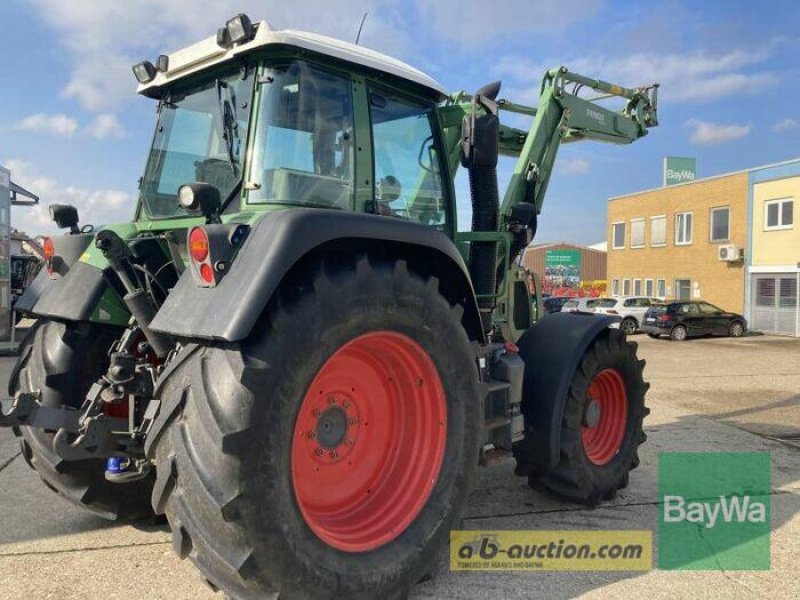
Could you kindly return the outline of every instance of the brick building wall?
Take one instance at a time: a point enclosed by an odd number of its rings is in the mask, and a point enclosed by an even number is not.
[[[747,241],[747,223],[748,173],[736,173],[610,199],[608,203],[608,273],[609,295],[641,294],[674,298],[688,289],[691,299],[702,299],[731,311],[742,312],[744,308],[744,263],[719,261],[718,252],[720,244],[733,244],[743,249]],[[728,207],[728,233],[726,239],[711,240],[712,209],[716,209],[718,222]],[[653,235],[660,226],[664,227],[664,243],[660,245]],[[685,217],[676,215],[691,213],[691,235],[688,241]],[[644,240],[632,240],[633,227],[640,233],[643,219]],[[632,247],[632,241],[643,242],[640,247]],[[620,224],[624,224],[624,236],[620,236]],[[625,238],[618,248],[621,237]]]

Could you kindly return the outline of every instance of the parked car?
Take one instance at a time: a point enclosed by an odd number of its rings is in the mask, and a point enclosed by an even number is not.
[[[594,313],[596,307],[600,300],[599,298],[590,297],[588,298],[571,298],[566,301],[561,308],[561,312],[571,312]]]
[[[547,313],[551,313],[560,312],[562,307],[565,303],[572,298],[568,296],[551,296],[543,299],[543,304],[544,308]]]
[[[747,328],[746,320],[742,315],[725,311],[709,303],[700,301],[676,301],[653,306],[647,311],[641,329],[651,337],[656,338],[662,335],[669,335],[672,340],[681,341],[689,337],[707,335],[724,335],[734,337],[739,337],[743,335]]]
[[[638,331],[648,309],[654,304],[660,302],[658,298],[636,296],[634,297],[604,298],[600,300],[596,307],[596,312],[619,317],[619,322],[611,325],[614,328],[619,328],[623,330],[625,334],[630,335]]]

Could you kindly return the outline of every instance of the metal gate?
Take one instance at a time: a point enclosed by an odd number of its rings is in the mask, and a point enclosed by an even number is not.
[[[752,294],[753,318],[750,324],[751,329],[764,332],[783,335],[800,336],[800,304],[798,304],[798,288],[800,288],[800,273],[779,273],[775,274],[764,274],[754,275],[752,281]]]

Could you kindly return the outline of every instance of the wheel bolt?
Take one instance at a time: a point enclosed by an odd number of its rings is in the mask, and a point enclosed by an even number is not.
[[[338,458],[338,453],[334,450],[330,452],[330,455],[331,459],[335,459]]]
[[[321,448],[317,448],[315,452],[315,453],[317,456],[321,456],[324,454],[324,450]]]
[[[351,447],[354,445],[354,441],[351,439],[346,439],[344,444],[350,447]]]
[[[336,399],[334,396],[330,396],[328,399],[328,404],[331,405],[337,404],[336,403]]]
[[[352,425],[356,425],[358,421],[357,418],[353,417],[350,417],[348,420],[349,424]]]
[[[318,417],[322,414],[321,413],[320,409],[314,409],[312,414],[314,415],[312,416]]]
[[[349,408],[350,404],[350,402],[348,401],[344,401],[343,404],[343,408]]]
[[[310,431],[308,434],[308,438],[311,439],[315,439],[316,437],[316,432],[314,431]]]

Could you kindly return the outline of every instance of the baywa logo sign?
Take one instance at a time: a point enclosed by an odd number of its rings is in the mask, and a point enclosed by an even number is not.
[[[662,453],[659,457],[659,483],[660,507],[658,552],[660,569],[725,570],[761,570],[770,568],[770,524],[771,494],[770,458],[768,453]]]

